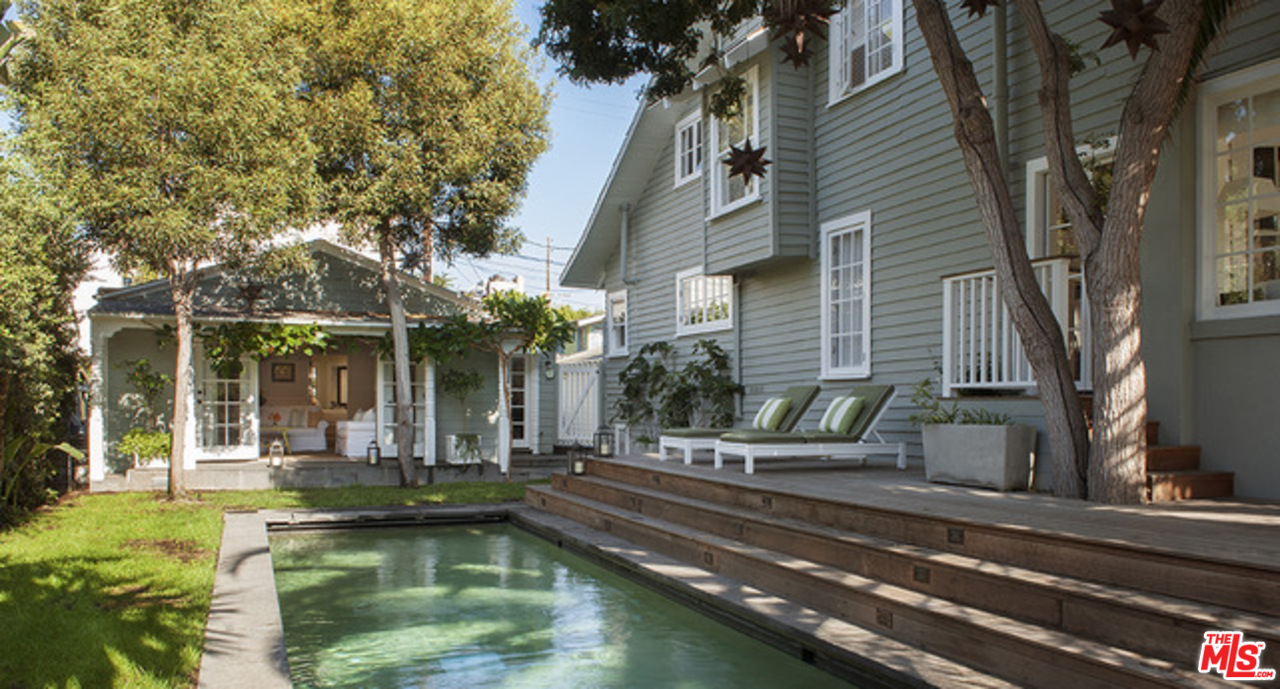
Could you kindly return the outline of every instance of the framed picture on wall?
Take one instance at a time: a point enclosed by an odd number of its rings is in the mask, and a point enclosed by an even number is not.
[[[295,363],[275,363],[271,365],[271,378],[272,382],[295,382]]]

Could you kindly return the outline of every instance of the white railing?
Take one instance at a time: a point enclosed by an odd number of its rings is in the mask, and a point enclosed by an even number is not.
[[[988,269],[943,278],[943,309],[942,394],[951,397],[956,389],[1017,390],[1029,391],[1035,387],[1035,379],[1021,343],[1002,298],[994,269]],[[1071,268],[1071,257],[1036,260],[1032,265],[1037,279],[1064,333],[1078,388],[1089,388],[1090,374],[1088,307],[1082,275]]]
[[[567,361],[559,363],[558,388],[559,393],[558,442],[562,444],[574,443],[591,444],[600,420],[598,386],[601,359],[597,357],[578,361]]]

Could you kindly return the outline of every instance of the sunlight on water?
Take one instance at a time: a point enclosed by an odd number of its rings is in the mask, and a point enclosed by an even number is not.
[[[271,545],[294,686],[303,687],[429,687],[436,689],[577,687],[650,688],[848,687],[845,683],[513,527],[438,527],[272,535]]]

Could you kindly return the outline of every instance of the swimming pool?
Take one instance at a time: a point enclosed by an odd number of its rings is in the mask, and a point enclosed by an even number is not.
[[[508,524],[313,532],[278,532],[271,534],[271,548],[292,679],[298,687],[430,687],[444,689],[471,687],[736,687],[850,687],[841,680]]]

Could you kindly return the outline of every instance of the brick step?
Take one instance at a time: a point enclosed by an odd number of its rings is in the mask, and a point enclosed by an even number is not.
[[[1206,499],[1231,497],[1234,493],[1234,474],[1229,472],[1193,471],[1162,471],[1160,472],[1148,472],[1147,477],[1149,499],[1154,502],[1163,502],[1194,499]]]
[[[1035,571],[1143,591],[1240,610],[1280,610],[1280,571],[1240,562],[1205,559],[1174,551],[1009,525],[983,523],[934,515],[839,502],[819,497],[731,483],[715,479],[614,462],[588,460],[588,475],[724,506],[745,509],[783,518]]]
[[[1277,648],[1280,643],[1280,619],[1024,569],[772,516],[760,512],[723,506],[599,478],[554,476],[553,489],[732,540],[800,558],[964,605],[1124,648],[1193,670],[1205,629],[1236,628]]]
[[[1146,469],[1147,473],[1156,472],[1195,471],[1199,470],[1201,450],[1199,446],[1162,446],[1149,444],[1146,449]]]
[[[940,599],[936,597],[765,548],[739,542],[543,486],[530,486],[525,497],[529,504],[760,589],[884,635],[1023,685],[1067,689],[1094,687],[1227,687],[1224,682],[1119,648]]]

